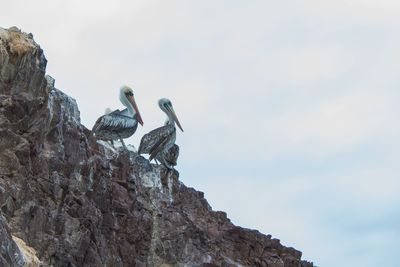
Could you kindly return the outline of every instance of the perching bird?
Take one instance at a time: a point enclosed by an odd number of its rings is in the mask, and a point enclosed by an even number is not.
[[[167,152],[163,155],[165,160],[169,166],[176,166],[177,164],[177,160],[179,156],[179,146],[175,144],[173,146],[169,148]],[[162,158],[161,153],[160,153],[156,155],[155,160],[157,164],[157,161],[162,162]],[[165,125],[171,124],[170,123],[168,116],[164,124]]]
[[[126,148],[123,139],[132,136],[135,132],[139,123],[143,126],[143,122],[137,107],[134,97],[132,89],[127,86],[122,86],[120,90],[120,100],[124,106],[128,107],[121,111],[117,109],[114,111],[102,116],[98,119],[93,127],[92,132],[97,137],[107,140],[115,140],[120,139],[120,140],[125,149]]]
[[[173,168],[171,163],[169,164],[166,159],[166,154],[170,148],[174,145],[176,138],[176,133],[175,122],[179,128],[184,132],[175,113],[170,100],[163,98],[158,102],[160,108],[167,114],[168,118],[167,125],[157,128],[142,137],[139,148],[138,153],[141,154],[150,154],[149,160],[156,158],[166,167],[169,169]],[[179,148],[178,151],[179,154]]]

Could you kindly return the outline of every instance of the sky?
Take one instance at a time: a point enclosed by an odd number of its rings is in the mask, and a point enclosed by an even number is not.
[[[43,0],[31,1],[4,1],[0,10],[0,27],[16,26],[27,32],[32,32],[35,40],[44,50],[48,60],[47,73],[56,79],[55,86],[77,100],[83,124],[90,129],[106,107],[123,109],[118,97],[119,87],[124,84],[132,86],[144,123],[131,138],[124,141],[137,147],[143,134],[163,124],[166,115],[157,106],[158,98],[169,97],[185,132],[177,132],[177,143],[181,150],[177,168],[182,182],[203,192],[213,209],[226,211],[233,223],[268,234],[303,252],[303,258],[323,267],[350,266],[397,266],[400,235],[400,143],[399,106],[400,94],[400,2],[392,0],[353,0],[209,1],[116,0],[112,1]]]

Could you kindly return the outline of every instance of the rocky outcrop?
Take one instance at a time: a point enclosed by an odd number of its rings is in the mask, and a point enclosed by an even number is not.
[[[22,253],[20,251],[17,245],[14,241],[4,218],[1,215],[0,220],[0,266],[21,266],[23,263]]]
[[[214,212],[205,199],[203,193],[187,187],[179,181],[178,171],[169,171],[163,167],[150,164],[148,160],[138,155],[132,147],[127,150],[112,147],[106,142],[96,140],[90,136],[90,131],[80,124],[79,112],[75,100],[54,88],[54,80],[45,74],[46,60],[41,49],[33,40],[32,35],[23,33],[16,28],[0,29],[0,233],[1,231],[0,264],[7,266],[219,266],[314,266],[301,260],[301,252],[281,245],[279,241],[257,231],[241,228],[232,224],[224,212]]]

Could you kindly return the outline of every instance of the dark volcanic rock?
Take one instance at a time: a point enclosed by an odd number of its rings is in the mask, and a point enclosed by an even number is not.
[[[17,245],[12,238],[10,231],[4,219],[1,215],[0,220],[0,266],[21,266],[24,262],[23,257]]]
[[[94,140],[90,135],[90,131],[80,124],[79,113],[75,100],[54,88],[54,80],[45,74],[46,60],[40,47],[33,41],[32,36],[21,32],[16,28],[5,30],[0,28],[0,207],[1,211],[0,229],[1,235],[0,264],[14,266],[24,264],[39,265],[38,261],[31,260],[24,251],[38,256],[41,266],[283,266],[287,267],[312,266],[312,264],[301,260],[301,252],[281,245],[279,241],[256,231],[234,226],[223,212],[213,212],[202,193],[187,187],[179,181],[177,172],[153,165],[135,152],[111,147],[106,142]]]

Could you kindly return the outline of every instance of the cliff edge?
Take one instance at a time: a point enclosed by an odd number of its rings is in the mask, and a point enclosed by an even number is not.
[[[234,226],[223,212],[214,212],[205,199],[203,193],[187,187],[181,182],[177,171],[167,171],[164,167],[154,165],[131,149],[114,148],[107,143],[90,138],[90,131],[80,123],[80,115],[75,100],[54,87],[54,79],[45,75],[46,61],[42,49],[34,42],[32,34],[27,34],[14,27],[9,29],[0,28],[0,243],[0,266],[267,266],[308,267],[314,264],[301,260],[301,252],[281,245],[279,240],[255,231]]]

